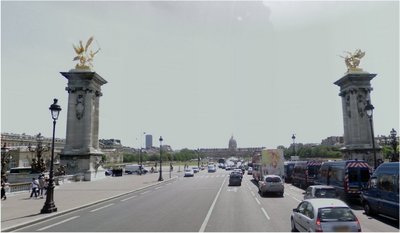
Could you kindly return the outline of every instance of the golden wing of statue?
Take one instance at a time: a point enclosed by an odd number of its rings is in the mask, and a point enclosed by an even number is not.
[[[85,47],[85,51],[87,51],[88,47],[89,47],[93,40],[93,36],[89,38],[87,42]]]
[[[76,47],[74,44],[73,47],[76,53],[79,54],[83,53],[84,52],[83,47]]]

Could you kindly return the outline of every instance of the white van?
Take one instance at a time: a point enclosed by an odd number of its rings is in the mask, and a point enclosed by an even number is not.
[[[141,165],[137,165],[133,164],[131,165],[126,165],[125,168],[125,173],[130,174],[131,174],[135,173],[140,174],[140,169]],[[145,174],[149,171],[146,168],[142,167],[142,171],[141,169],[142,174]]]

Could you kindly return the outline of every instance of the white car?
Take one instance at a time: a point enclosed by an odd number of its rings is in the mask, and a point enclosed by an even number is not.
[[[331,186],[323,185],[312,185],[307,188],[305,192],[303,192],[304,196],[304,199],[315,198],[338,198],[338,193],[337,193],[335,188]]]
[[[208,171],[209,173],[216,172],[216,168],[215,165],[208,165]]]
[[[291,225],[292,231],[322,232],[335,232],[339,231],[354,232],[361,232],[361,227],[357,218],[348,205],[339,199],[329,198],[311,198],[303,201],[294,209],[291,215]]]
[[[184,177],[193,177],[194,176],[194,172],[193,169],[185,169],[184,173]]]
[[[261,195],[262,196],[263,196],[267,193],[275,193],[282,197],[283,197],[284,193],[284,187],[283,180],[279,177],[281,176],[273,175],[265,175],[263,179],[264,180],[259,181],[259,191]]]
[[[194,173],[198,173],[200,171],[199,167],[192,167],[192,169]]]
[[[253,168],[252,167],[248,167],[247,173],[248,175],[252,175]]]

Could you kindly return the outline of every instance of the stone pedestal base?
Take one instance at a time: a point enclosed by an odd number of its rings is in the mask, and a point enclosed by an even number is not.
[[[352,149],[347,148],[343,148],[341,149],[343,156],[343,160],[355,160],[355,159],[359,160],[363,160],[367,162],[373,169],[374,167],[374,155],[373,150],[372,148]],[[383,157],[382,153],[381,148],[377,148],[375,149],[376,155],[377,165],[378,167],[381,162],[383,162]]]
[[[91,181],[99,179],[105,178],[105,170],[100,164],[102,154],[75,155],[66,155],[61,154],[60,156],[61,164],[65,166],[66,175],[74,175],[75,181]]]

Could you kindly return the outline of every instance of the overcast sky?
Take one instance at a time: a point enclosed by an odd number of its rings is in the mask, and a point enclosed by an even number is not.
[[[94,61],[94,70],[109,82],[102,87],[103,95],[100,99],[100,139],[120,139],[123,145],[137,147],[144,142],[143,132],[153,135],[153,145],[159,146],[158,138],[162,136],[165,144],[171,145],[173,149],[190,148],[227,148],[229,139],[233,135],[239,147],[264,147],[273,148],[279,145],[290,146],[292,133],[296,133],[296,143],[317,143],[329,136],[342,136],[344,131],[339,87],[332,84],[345,75],[346,67],[340,55],[359,49],[367,52],[360,65],[364,70],[378,75],[372,81],[371,103],[375,106],[374,117],[375,135],[388,134],[393,127],[399,132],[399,1],[319,2],[261,2],[230,1],[216,2],[169,1],[118,2],[110,1],[92,2],[9,2],[1,1],[1,132],[35,135],[40,132],[47,137],[52,136],[52,120],[48,109],[54,98],[58,98],[62,111],[57,123],[56,137],[65,139],[68,94],[65,90],[68,81],[59,73],[69,71],[77,64],[71,60],[75,55],[72,45],[94,36],[93,48],[101,48]]]

